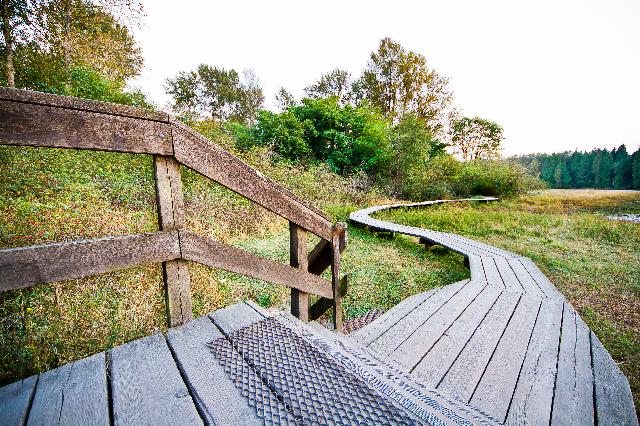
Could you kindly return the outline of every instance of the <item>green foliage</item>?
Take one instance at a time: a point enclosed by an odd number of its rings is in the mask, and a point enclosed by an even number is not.
[[[255,121],[257,112],[264,102],[263,92],[253,71],[246,70],[242,79],[235,69],[226,70],[218,67],[201,64],[195,70],[186,72],[182,71],[175,77],[166,80],[166,92],[174,98],[174,110],[179,113],[194,117],[207,116],[215,120],[223,121],[227,120],[240,122],[246,124],[251,124]]]
[[[524,166],[511,162],[495,160],[476,160],[470,162],[464,163],[459,175],[456,176],[454,185],[455,193],[461,196],[479,195],[505,197],[511,197],[522,194],[535,189],[542,189],[543,185],[538,179],[534,178]]]
[[[500,157],[501,144],[503,137],[503,130],[501,126],[493,122],[477,117],[472,118],[466,117],[453,121],[451,132],[451,145],[462,157],[466,161],[478,159],[495,159]]]
[[[632,167],[632,184],[634,189],[640,189],[640,149],[634,154],[633,158]]]
[[[312,124],[307,120],[301,121],[290,109],[279,114],[264,110],[258,113],[258,120],[254,132],[256,141],[258,145],[266,146],[282,158],[294,160],[298,160],[310,154],[311,150],[305,138],[305,134],[313,131]]]
[[[351,84],[351,76],[348,71],[337,68],[321,76],[321,77],[317,82],[305,88],[305,93],[309,98],[316,99],[334,97],[338,99],[339,104],[344,105],[348,103],[352,99]]]

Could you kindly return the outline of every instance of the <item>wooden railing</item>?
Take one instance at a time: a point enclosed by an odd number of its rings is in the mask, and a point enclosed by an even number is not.
[[[9,145],[99,150],[153,155],[159,226],[160,232],[6,249],[0,250],[0,292],[128,268],[149,263],[162,262],[169,327],[179,325],[192,319],[189,270],[187,260],[290,287],[292,313],[304,321],[315,320],[333,306],[334,323],[338,331],[342,329],[341,299],[346,293],[346,277],[340,280],[340,253],[346,246],[346,224],[334,224],[324,213],[306,204],[284,188],[265,177],[223,149],[167,114],[125,106],[0,87],[0,145]],[[188,167],[288,220],[290,231],[290,267],[193,233],[184,229],[185,217],[180,165]],[[307,249],[307,231],[322,238],[309,253]],[[319,276],[330,266],[331,282]],[[314,305],[310,305],[310,294],[320,296]]]

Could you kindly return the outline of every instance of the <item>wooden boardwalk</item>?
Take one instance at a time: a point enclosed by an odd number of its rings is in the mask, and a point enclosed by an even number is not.
[[[406,300],[372,323],[352,334],[355,339],[382,358],[389,361],[443,393],[477,408],[502,422],[513,424],[638,424],[628,381],[594,334],[589,329],[579,315],[530,259],[457,235],[401,225],[372,218],[371,214],[385,209],[427,206],[446,201],[436,201],[404,205],[379,206],[352,213],[350,222],[370,227],[374,231],[399,233],[418,237],[423,244],[444,246],[465,256],[471,271],[471,279],[416,295]]]

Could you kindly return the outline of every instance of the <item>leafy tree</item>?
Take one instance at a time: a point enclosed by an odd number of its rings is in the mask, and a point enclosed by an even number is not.
[[[228,70],[204,64],[200,64],[196,70],[187,72],[182,71],[175,78],[166,80],[166,92],[174,98],[174,109],[179,113],[195,116],[209,115],[212,119],[221,121],[228,120],[237,121],[247,124],[251,124],[255,121],[258,109],[262,106],[264,99],[263,92],[252,71],[245,72],[243,81],[234,69]]]
[[[614,172],[613,185],[615,189],[631,188],[631,170],[632,166],[631,159],[626,149],[626,146],[623,144],[612,153],[614,164],[613,168]]]
[[[451,131],[452,135],[451,141],[451,145],[456,152],[459,153],[464,161],[468,161],[478,159],[494,159],[500,157],[501,142],[503,138],[503,128],[496,123],[477,117],[472,118],[465,117],[453,123]]]
[[[340,105],[348,104],[352,96],[351,91],[351,76],[348,71],[337,68],[321,76],[321,77],[316,83],[305,88],[305,92],[308,97],[314,99],[336,97]]]
[[[371,53],[369,62],[361,77],[353,85],[354,95],[357,100],[365,99],[395,123],[408,114],[414,115],[425,123],[428,129],[437,135],[443,130],[447,117],[447,113],[452,101],[452,94],[448,86],[448,80],[438,74],[427,66],[426,57],[411,51],[407,51],[398,43],[389,38],[385,38],[380,41],[377,51]]]
[[[571,188],[571,178],[568,170],[566,161],[560,160],[554,172],[554,182],[556,188]]]
[[[10,87],[15,87],[15,82],[14,51],[16,42],[19,42],[27,36],[31,25],[31,16],[36,6],[36,2],[31,0],[1,0],[0,16],[1,16],[0,26],[2,37],[2,48],[4,56],[5,72],[6,83]]]
[[[284,111],[291,107],[296,106],[297,102],[294,96],[282,86],[276,94],[276,101],[281,111]]]
[[[593,164],[594,186],[602,189],[611,188],[612,186],[613,162],[612,153],[606,150],[597,150],[594,157]]]
[[[255,138],[259,144],[268,147],[282,158],[298,160],[307,156],[312,152],[305,138],[305,134],[311,130],[311,123],[302,121],[292,112],[288,110],[279,114],[273,113],[269,111],[263,110],[258,113],[258,120],[255,129]]]
[[[423,123],[414,116],[409,115],[405,117],[389,132],[394,153],[391,166],[391,176],[397,193],[405,195],[424,193],[415,187],[420,185],[428,163],[432,158],[444,154],[445,145],[436,139],[430,131],[424,127]]]

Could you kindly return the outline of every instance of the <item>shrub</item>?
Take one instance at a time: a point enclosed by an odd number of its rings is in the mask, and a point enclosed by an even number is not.
[[[532,176],[528,170],[522,165],[510,162],[497,160],[475,160],[464,164],[456,177],[453,185],[455,193],[460,196],[481,195],[489,196],[510,197],[525,193],[530,190],[541,189],[545,186],[540,180]]]

